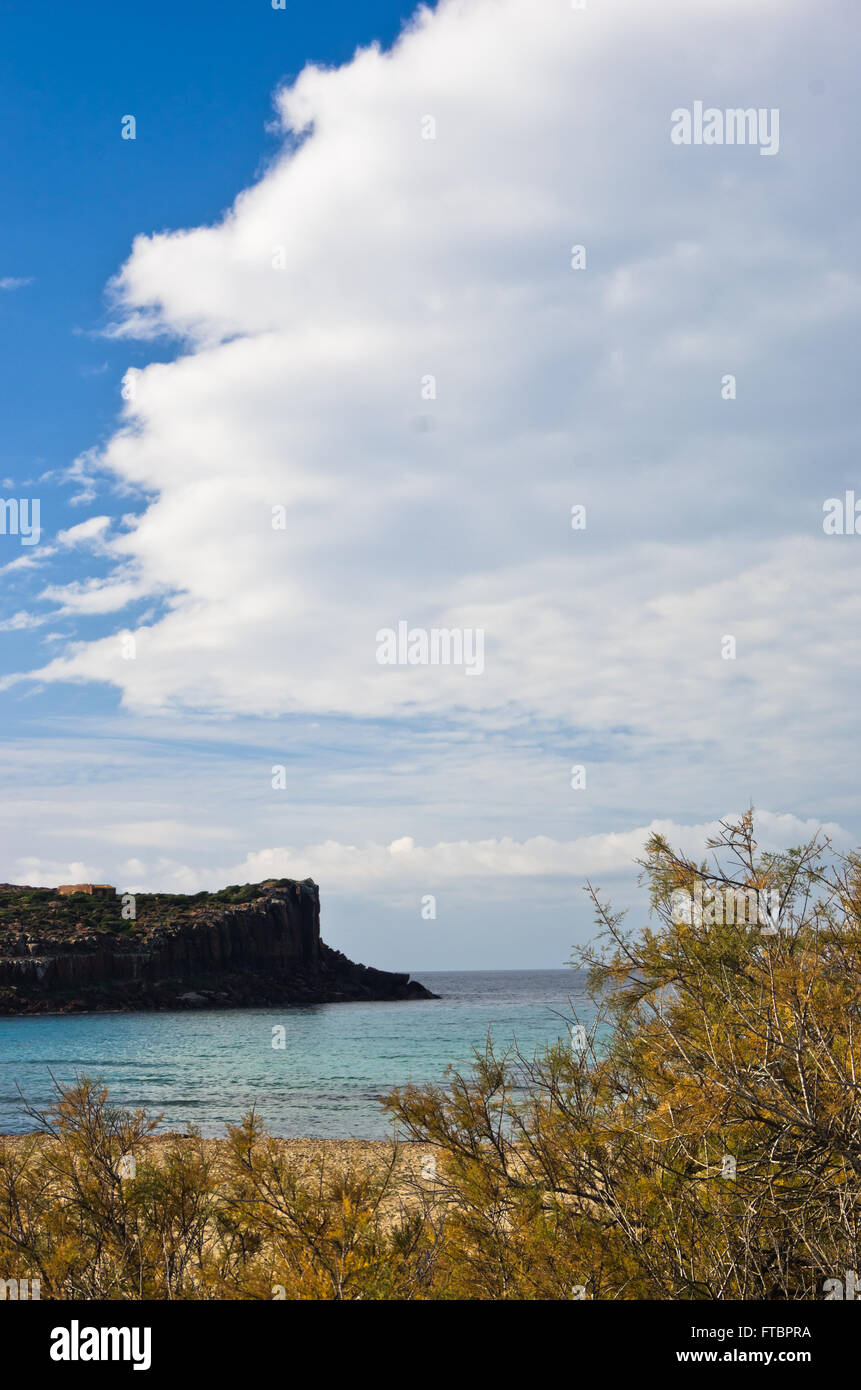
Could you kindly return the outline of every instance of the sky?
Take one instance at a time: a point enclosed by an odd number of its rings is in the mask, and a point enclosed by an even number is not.
[[[796,845],[824,825],[839,850],[860,843],[858,717],[861,532],[857,358],[860,314],[856,7],[776,0],[441,0],[436,6],[256,0],[34,6],[0,0],[0,359],[0,497],[18,510],[0,509],[0,879],[16,883],[108,881],[125,890],[196,891],[284,875],[320,883],[325,939],[359,960],[394,969],[553,968],[593,932],[586,880],[639,921],[646,915],[636,862],[653,827],[696,855],[718,821],[756,805],[763,848]],[[381,662],[381,633],[459,633],[475,660]],[[727,141],[735,109],[760,112],[744,143]],[[678,138],[701,111],[709,135]]]

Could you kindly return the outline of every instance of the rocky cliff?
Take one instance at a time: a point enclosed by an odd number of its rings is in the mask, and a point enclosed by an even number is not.
[[[321,941],[319,889],[312,881],[272,880],[263,883],[192,895],[142,894],[122,897],[86,896],[82,891],[60,896],[56,890],[0,885],[0,1014],[94,1010],[229,1007],[290,1003],[435,998],[408,975],[382,971],[353,962]]]

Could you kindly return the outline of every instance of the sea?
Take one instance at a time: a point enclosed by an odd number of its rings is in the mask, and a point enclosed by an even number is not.
[[[395,1085],[444,1083],[449,1065],[467,1073],[476,1048],[482,1049],[489,1034],[501,1050],[515,1043],[526,1057],[560,1038],[568,1042],[575,1023],[589,1025],[592,1015],[581,972],[570,970],[417,972],[415,977],[441,998],[387,1003],[349,1003],[241,1009],[0,1017],[0,1133],[23,1133],[35,1129],[25,1107],[45,1108],[56,1094],[54,1082],[69,1083],[82,1074],[105,1082],[112,1102],[159,1117],[159,1130],[185,1132],[193,1126],[205,1137],[223,1137],[226,1124],[237,1123],[253,1106],[272,1135],[297,1138],[384,1139],[392,1135],[392,1120],[383,1112],[379,1097]]]

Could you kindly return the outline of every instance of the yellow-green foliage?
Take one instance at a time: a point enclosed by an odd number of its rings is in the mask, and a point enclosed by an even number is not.
[[[653,925],[631,934],[590,888],[603,937],[579,956],[597,1009],[583,1049],[559,1043],[531,1058],[487,1046],[468,1075],[453,1074],[443,1087],[406,1087],[386,1100],[401,1135],[419,1143],[385,1148],[376,1162],[317,1156],[298,1161],[250,1115],[220,1146],[196,1137],[151,1141],[153,1122],[110,1105],[105,1091],[83,1077],[36,1120],[39,1137],[0,1143],[0,1277],[40,1279],[42,1298],[321,1299],[816,1298],[827,1280],[861,1268],[861,856],[835,857],[820,840],[781,855],[759,855],[750,814],[715,837],[713,864],[694,864],[655,836],[642,866],[652,897]],[[677,910],[679,890],[692,895],[699,883],[704,895],[749,889],[776,893],[773,920],[706,921]],[[118,1176],[121,1155],[136,1155],[136,1176]]]

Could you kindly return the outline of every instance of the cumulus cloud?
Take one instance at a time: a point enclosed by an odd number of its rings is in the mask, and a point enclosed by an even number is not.
[[[110,682],[133,713],[198,710],[217,717],[343,714],[364,719],[426,716],[451,751],[463,729],[575,728],[606,765],[622,747],[626,770],[603,776],[603,824],[646,823],[627,797],[640,758],[673,770],[698,815],[715,804],[728,766],[742,767],[754,798],[783,778],[800,810],[825,804],[835,757],[857,719],[860,540],[823,535],[823,502],[852,485],[858,454],[852,363],[861,299],[853,255],[857,202],[843,175],[839,94],[852,83],[849,9],[837,6],[826,44],[818,17],[800,0],[612,1],[577,12],[564,0],[446,0],[420,14],[391,53],[371,46],[338,70],[308,67],[274,98],[284,150],[217,224],[138,237],[112,286],[116,338],[173,340],[179,355],[127,373],[123,418],[104,448],[81,455],[70,472],[79,503],[93,499],[99,476],[149,501],[116,532],[90,521],[63,533],[82,569],[39,595],[69,617],[110,616],[133,627],[138,657],[125,660],[115,633],[72,643],[32,676],[41,681]],[[446,865],[514,874],[612,855],[605,842],[526,835],[459,841],[454,837],[422,845],[404,834],[351,849],[342,837],[306,850],[265,850],[223,873],[254,878],[272,871],[377,877]],[[672,110],[694,102],[782,109],[780,153],[767,160],[748,147],[675,147],[669,139]],[[404,621],[416,628],[478,628],[486,633],[485,673],[472,679],[455,666],[379,666],[376,633]],[[811,96],[811,63],[836,101]],[[97,542],[99,572],[87,571],[87,547],[69,540]],[[158,605],[147,620],[123,611],[141,600]],[[571,528],[573,505],[585,507],[586,529]],[[585,247],[585,269],[572,269],[572,247]],[[736,399],[721,396],[727,373],[737,379]],[[640,807],[654,786],[646,774],[637,790]],[[582,756],[565,742],[559,764]],[[506,795],[502,772],[490,805]]]
[[[251,853],[241,862],[220,871],[225,882],[257,882],[271,877],[316,878],[333,890],[366,891],[371,887],[438,884],[460,884],[470,880],[510,878],[533,879],[560,877],[582,880],[597,875],[616,877],[631,874],[651,833],[662,833],[675,845],[694,857],[704,855],[708,839],[718,832],[719,822],[690,826],[655,819],[650,825],[619,833],[586,835],[567,842],[540,835],[520,842],[511,837],[478,841],[443,842],[422,847],[406,836],[387,845],[370,842],[348,845],[332,841],[302,849],[274,848]],[[757,818],[761,849],[785,847],[813,837],[820,826],[790,815],[777,816],[764,811]],[[848,846],[849,838],[840,825],[831,824],[821,827],[839,848]]]
[[[203,869],[168,858],[147,861],[137,856],[122,866],[134,865],[135,888],[191,892],[222,887],[228,883],[254,883],[277,877],[312,878],[324,885],[327,892],[367,892],[408,887],[442,886],[503,879],[535,880],[553,878],[584,880],[591,877],[630,878],[651,834],[662,833],[673,845],[694,858],[705,856],[708,840],[718,833],[720,821],[689,825],[658,819],[629,831],[585,835],[566,841],[538,835],[521,841],[508,837],[420,845],[409,835],[386,844],[367,840],[354,844],[330,840],[301,847],[279,846],[251,852],[241,860]],[[178,841],[186,845],[230,838],[228,831],[192,830],[176,822],[129,822],[89,831],[110,844],[163,849]],[[848,848],[852,839],[837,822],[824,825],[789,814],[764,811],[757,814],[757,837],[761,850],[776,850],[805,842],[820,832],[828,836],[837,850]],[[42,862],[30,858],[25,863],[36,866],[44,878]],[[723,819],[738,819],[737,812]]]
[[[84,861],[66,861],[28,856],[17,861],[16,872],[9,882],[35,887],[54,887],[62,883],[102,882],[98,869]]]
[[[789,94],[810,12],[797,2],[774,7],[710,0],[695,11],[673,0],[652,8],[627,0],[586,13],[518,0],[453,0],[421,14],[391,54],[370,47],[337,71],[308,68],[276,97],[285,153],[217,225],[139,238],[113,287],[122,333],[179,337],[184,355],[135,372],[124,420],[97,465],[156,499],[110,549],[123,576],[46,592],[68,611],[109,612],[141,594],[171,591],[177,598],[144,634],[146,677],[107,640],[81,644],[36,674],[42,680],[111,680],[132,708],[190,705],[225,712],[341,711],[372,716],[405,710],[512,709],[559,716],[573,704],[591,726],[625,723],[661,735],[696,717],[718,688],[734,717],[792,718],[800,695],[824,701],[822,599],[857,620],[857,562],[822,542],[820,484],[789,505],[778,488],[798,485],[807,441],[773,415],[778,375],[801,379],[813,337],[846,333],[861,308],[861,286],[828,237],[787,235],[787,214],[816,147],[808,127],[768,162],[749,149],[678,149],[669,142],[669,112],[693,91],[732,105],[743,90],[767,107]],[[416,626],[486,630],[486,675],[471,681],[455,668],[380,668],[374,634],[403,619]],[[722,372],[737,373],[742,401],[721,401]],[[774,62],[764,69],[750,36],[768,34]],[[737,637],[738,665],[720,663],[723,634]],[[587,506],[587,530],[570,530],[571,504]],[[587,247],[587,269],[569,268],[573,242]],[[75,465],[90,489],[93,458]]]

